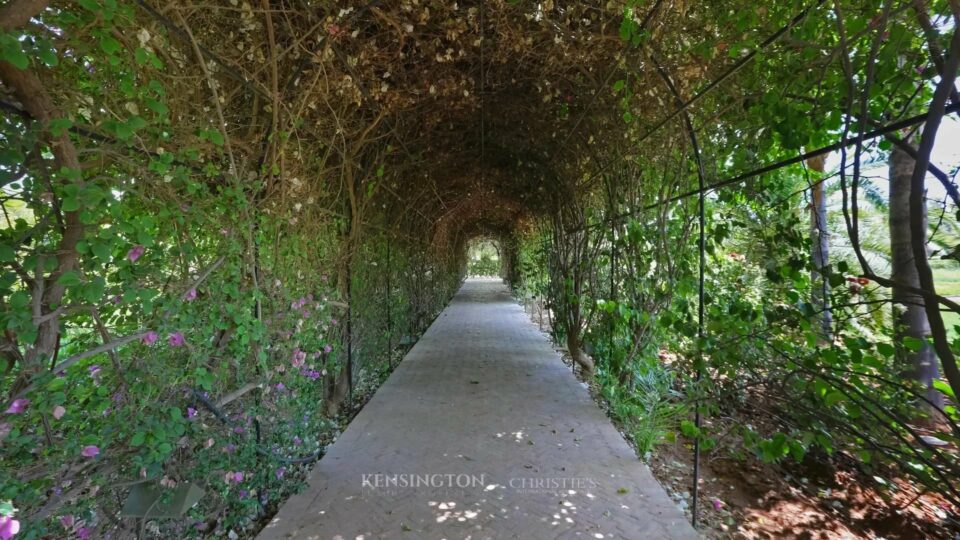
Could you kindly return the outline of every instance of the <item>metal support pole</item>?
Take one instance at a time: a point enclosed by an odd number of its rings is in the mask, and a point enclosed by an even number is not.
[[[352,254],[348,261],[346,271],[346,299],[347,303],[346,314],[346,332],[347,360],[346,364],[348,389],[348,401],[352,403],[353,391],[353,353],[352,326],[352,309],[353,305],[352,300]]]
[[[387,329],[387,360],[391,370],[393,367],[393,358],[392,353],[393,349],[392,342],[392,300],[391,277],[392,272],[391,257],[391,249],[390,238],[386,237],[387,242],[386,249],[386,307]]]

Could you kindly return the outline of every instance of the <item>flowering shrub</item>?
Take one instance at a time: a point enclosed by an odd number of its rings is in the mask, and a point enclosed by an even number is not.
[[[290,153],[288,160],[258,167],[260,143],[245,148],[223,124],[211,122],[209,93],[217,84],[201,86],[201,97],[179,95],[172,82],[196,73],[186,62],[193,48],[172,43],[162,28],[142,22],[132,3],[84,1],[39,12],[16,35],[1,31],[0,70],[11,68],[31,90],[13,86],[23,112],[0,118],[0,170],[5,188],[5,218],[0,234],[0,344],[2,405],[0,409],[0,538],[102,538],[137,531],[141,524],[119,512],[133,487],[143,482],[160,490],[162,502],[188,483],[204,489],[204,496],[178,519],[150,521],[145,530],[166,538],[250,533],[286,497],[301,487],[309,465],[336,435],[344,418],[332,413],[352,407],[353,387],[371,388],[393,360],[400,336],[417,334],[446,301],[459,280],[456,263],[427,264],[426,246],[386,236],[338,217],[340,186],[320,180],[307,184],[297,177],[319,178],[325,158]],[[281,138],[260,133],[273,157],[283,152]]]

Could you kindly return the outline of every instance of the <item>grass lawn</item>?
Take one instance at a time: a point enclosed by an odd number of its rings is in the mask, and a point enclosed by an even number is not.
[[[953,261],[930,260],[932,266],[937,293],[944,296],[960,296],[960,265]]]
[[[960,265],[953,261],[931,260],[931,264],[934,274],[934,280],[937,293],[943,296],[960,296]],[[947,327],[948,333],[952,338],[958,335],[954,328],[955,325],[960,325],[960,314],[947,310],[942,310],[945,326]]]

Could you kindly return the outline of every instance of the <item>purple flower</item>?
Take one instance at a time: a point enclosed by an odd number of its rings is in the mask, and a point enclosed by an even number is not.
[[[30,403],[30,399],[18,398],[13,401],[5,412],[7,414],[20,414],[25,412]]]
[[[76,531],[77,537],[80,540],[89,540],[91,536],[91,532],[89,528],[85,527],[82,527]]]
[[[101,367],[98,365],[92,365],[88,367],[88,371],[90,376],[95,378],[99,377],[99,376],[101,372]]]
[[[712,499],[712,504],[715,510],[719,510],[724,507],[724,503],[718,499]]]
[[[154,331],[148,331],[141,339],[141,343],[145,345],[153,345],[158,339],[158,333]]]
[[[236,447],[233,443],[229,443],[224,447],[224,451],[228,453],[232,453],[235,451]]]
[[[190,419],[194,418],[196,416],[197,412],[193,407],[187,407],[187,418]]]
[[[115,295],[112,299],[112,301],[113,303],[118,305],[120,304],[122,300],[121,296],[117,295]]]
[[[58,420],[63,417],[66,412],[66,409],[62,406],[58,405],[53,408],[52,412],[52,416],[56,419]]]
[[[280,467],[276,470],[275,474],[277,479],[281,479],[285,476],[286,468],[284,467]]]
[[[145,252],[145,247],[141,245],[136,245],[129,250],[127,255],[127,259],[131,262],[136,262]]]
[[[338,323],[337,319],[333,318],[335,319],[331,319],[330,323],[332,324],[330,325],[337,325]]]
[[[72,515],[65,515],[60,518],[61,525],[67,529],[72,529],[75,523],[75,517]]]
[[[239,498],[241,499],[245,499],[248,495],[248,491],[245,489],[240,489],[238,492]]]
[[[14,519],[10,516],[0,516],[0,539],[5,540],[9,540],[20,531],[20,525],[19,521]]]
[[[324,346],[323,351],[328,354],[332,352],[332,348],[329,344]]]
[[[280,382],[275,385],[276,390],[281,391],[285,390],[285,385],[281,382]]]
[[[168,342],[169,346],[174,347],[179,347],[185,345],[185,338],[181,332],[174,332],[168,335]]]
[[[245,428],[242,427],[242,426],[238,426],[233,429],[234,433],[238,434],[242,434],[245,432]]]
[[[82,448],[81,455],[85,457],[91,458],[95,457],[100,454],[100,450],[97,446],[93,445],[89,445]]]
[[[195,288],[190,288],[183,296],[184,300],[188,302],[192,301],[197,298],[197,293]]]
[[[294,436],[293,441],[294,445],[296,445],[298,446],[302,444],[302,441],[300,437],[298,436]]]

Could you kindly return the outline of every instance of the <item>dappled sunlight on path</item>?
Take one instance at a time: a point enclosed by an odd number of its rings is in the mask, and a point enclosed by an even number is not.
[[[277,538],[438,538],[696,538],[694,531],[620,435],[499,281],[469,279],[448,307],[316,467],[304,492],[288,501],[259,537],[265,540]]]

